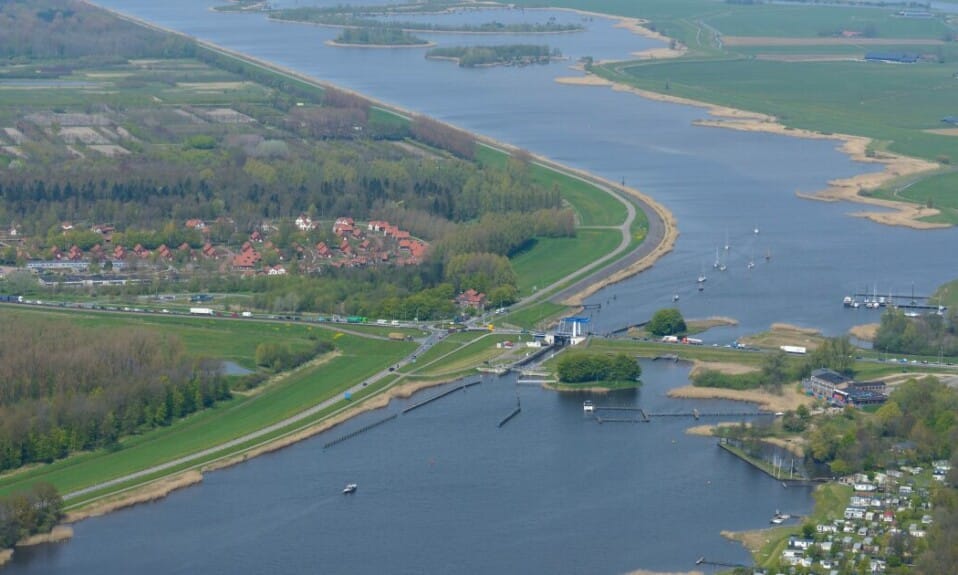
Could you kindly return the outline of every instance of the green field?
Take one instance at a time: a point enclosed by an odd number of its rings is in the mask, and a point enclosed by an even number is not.
[[[592,68],[599,76],[656,92],[773,115],[787,126],[823,132],[860,135],[875,139],[875,148],[940,162],[947,171],[958,163],[958,138],[929,132],[946,127],[941,118],[958,115],[957,42],[945,41],[958,36],[958,22],[953,18],[907,18],[897,15],[903,6],[836,6],[760,3],[750,5],[700,0],[653,0],[639,3],[626,0],[556,0],[549,5],[584,9],[650,20],[649,26],[687,45],[691,50],[681,59],[606,64]],[[931,180],[911,187],[897,194],[900,198],[925,204],[929,199],[947,212],[935,220],[950,223],[958,221],[948,189],[953,176],[936,176]],[[862,61],[866,52],[906,52],[924,56],[924,61],[914,64],[885,64]],[[780,38],[754,46],[724,45],[722,36]],[[844,30],[862,33],[862,42],[839,45],[829,44],[834,36]],[[819,55],[843,55],[858,61],[801,61]],[[797,45],[787,43],[796,37],[812,43]],[[884,198],[896,194],[892,189],[876,192]],[[534,0],[522,0],[519,5],[542,5]],[[766,60],[768,56],[799,61]],[[898,182],[896,188],[914,182]]]
[[[557,281],[581,268],[583,262],[591,262],[609,253],[617,247],[622,237],[618,230],[608,229],[579,229],[575,238],[542,238],[537,241],[534,247],[515,256],[511,260],[519,280],[519,287],[521,295],[528,295]]]

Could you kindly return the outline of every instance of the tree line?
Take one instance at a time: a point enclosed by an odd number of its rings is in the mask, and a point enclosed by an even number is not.
[[[230,395],[226,379],[220,374],[219,362],[191,358],[178,339],[170,335],[138,328],[118,328],[105,332],[44,319],[0,316],[0,470],[16,468],[27,463],[52,461],[77,451],[100,448],[114,444],[123,436],[170,423],[175,419],[208,407]]]

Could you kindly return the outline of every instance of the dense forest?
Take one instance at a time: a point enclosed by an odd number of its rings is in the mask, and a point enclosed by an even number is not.
[[[112,445],[122,436],[163,425],[229,397],[230,393],[217,361],[199,360],[187,353],[179,340],[166,334],[134,328],[114,328],[108,331],[76,327],[58,321],[0,316],[0,471],[35,462],[49,462],[74,452]]]

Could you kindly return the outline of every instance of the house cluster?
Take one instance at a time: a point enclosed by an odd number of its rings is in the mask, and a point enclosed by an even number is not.
[[[842,479],[855,490],[841,517],[817,523],[812,537],[792,536],[781,556],[783,564],[803,567],[814,573],[837,575],[850,572],[848,566],[858,573],[861,565],[867,565],[867,572],[873,574],[885,573],[890,552],[889,543],[893,536],[920,539],[925,537],[932,522],[930,493],[928,488],[918,486],[928,477],[921,468],[903,467],[869,475],[858,474]],[[936,475],[946,473],[950,467],[946,461],[935,462]]]
[[[859,407],[867,405],[875,405],[884,403],[887,399],[885,384],[881,382],[857,382],[832,370],[823,368],[814,370],[809,377],[802,381],[803,388],[807,394],[823,400],[831,405],[839,407],[850,406]]]
[[[90,228],[103,236],[103,242],[86,251],[75,245],[66,250],[56,247],[51,248],[47,255],[30,262],[30,269],[54,270],[58,267],[82,272],[86,264],[112,262],[114,270],[122,269],[125,263],[138,260],[178,261],[223,260],[222,270],[248,274],[285,275],[288,269],[282,264],[266,265],[263,260],[263,253],[277,248],[268,240],[270,234],[280,229],[272,223],[265,223],[252,231],[238,251],[233,251],[225,246],[215,246],[208,239],[200,249],[196,249],[185,243],[177,247],[162,245],[152,250],[138,244],[132,248],[112,243],[114,228],[108,225],[98,225]],[[310,249],[308,245],[292,244],[293,253],[287,255],[300,261],[300,269],[308,273],[320,271],[322,267],[362,267],[372,265],[416,265],[424,260],[429,246],[406,231],[386,221],[372,221],[365,225],[358,225],[351,217],[340,217],[335,220],[332,231],[336,241],[320,241]],[[304,213],[293,221],[298,231],[309,232],[318,228],[318,224]],[[199,231],[208,238],[210,226],[201,219],[191,218],[184,223],[187,229]],[[65,232],[75,229],[72,223],[63,223],[60,228]],[[286,259],[280,253],[279,263]]]

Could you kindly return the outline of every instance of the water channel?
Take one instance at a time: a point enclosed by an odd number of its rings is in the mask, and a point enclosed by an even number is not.
[[[762,528],[775,508],[803,514],[812,505],[806,489],[787,489],[715,447],[714,441],[682,434],[691,421],[671,417],[648,424],[598,424],[582,417],[582,396],[564,396],[503,380],[490,380],[329,449],[321,447],[331,437],[382,416],[370,413],[327,435],[225,471],[209,474],[202,485],[176,493],[166,500],[78,524],[73,542],[17,552],[10,573],[414,573],[446,572],[619,573],[634,569],[689,570],[698,556],[747,562],[746,552],[718,536],[720,529]],[[842,310],[841,297],[857,291],[926,293],[953,276],[958,254],[939,246],[955,244],[956,230],[925,232],[885,227],[848,215],[862,206],[813,202],[794,195],[823,188],[828,180],[877,169],[853,162],[835,150],[835,142],[697,127],[692,122],[706,116],[702,109],[650,101],[609,89],[562,86],[554,78],[573,74],[568,62],[525,68],[460,69],[449,63],[424,60],[423,51],[334,48],[323,43],[338,33],[330,28],[270,22],[260,14],[215,14],[205,0],[101,0],[101,4],[495,138],[643,190],[674,212],[682,233],[674,251],[648,271],[593,296],[592,330],[602,332],[645,320],[677,295],[685,317],[729,316],[741,323],[705,334],[707,343],[723,343],[782,321],[842,334],[852,325],[878,320],[874,312]],[[420,34],[440,44],[546,42],[568,57],[625,58],[632,52],[658,45],[599,18],[584,20],[576,13],[526,10],[449,16],[468,20],[583,21],[587,32],[539,37]],[[664,391],[686,383],[688,370],[680,365],[646,363],[642,391],[595,400],[636,404],[660,412],[695,408],[742,410],[737,404],[669,400]],[[728,240],[727,271],[720,275],[710,268],[716,252]],[[494,425],[515,406],[517,389],[524,411],[503,429]],[[347,480],[361,484],[356,497],[345,498],[338,492]],[[704,269],[709,276],[705,291],[697,293],[694,279]]]

